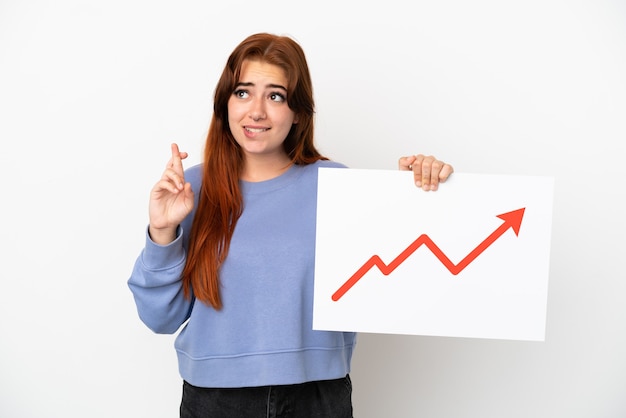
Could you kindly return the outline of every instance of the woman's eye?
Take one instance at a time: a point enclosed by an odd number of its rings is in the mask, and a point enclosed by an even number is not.
[[[239,98],[247,98],[249,94],[246,90],[236,90],[234,93],[235,96]]]
[[[270,97],[270,100],[277,102],[283,102],[285,101],[285,97],[283,94],[279,93],[271,93],[269,97]]]

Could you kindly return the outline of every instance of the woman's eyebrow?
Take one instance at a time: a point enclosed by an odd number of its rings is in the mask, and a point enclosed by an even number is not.
[[[279,84],[273,84],[271,83],[267,85],[264,87],[269,88],[276,88],[281,89],[285,91],[287,91],[287,88]],[[236,87],[246,87],[255,86],[255,84],[251,82],[240,82],[236,84]]]

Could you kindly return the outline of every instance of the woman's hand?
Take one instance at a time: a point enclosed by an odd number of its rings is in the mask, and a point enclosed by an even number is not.
[[[190,183],[185,183],[182,161],[189,155],[185,152],[180,152],[176,143],[171,145],[172,155],[161,178],[152,189],[150,194],[149,211],[150,224],[149,233],[152,240],[157,243],[163,245],[172,242],[176,237],[176,229],[185,217],[192,211],[194,204],[194,195]]]
[[[440,182],[445,182],[454,171],[452,166],[437,159],[433,156],[427,156],[420,154],[400,158],[398,164],[400,170],[405,171],[413,171],[416,186],[421,188],[426,191],[436,191]]]

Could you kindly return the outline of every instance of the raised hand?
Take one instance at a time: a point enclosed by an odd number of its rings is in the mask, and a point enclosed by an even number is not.
[[[401,157],[398,163],[399,169],[405,171],[413,171],[416,186],[421,188],[426,191],[436,191],[440,182],[445,182],[454,171],[452,166],[437,159],[433,156],[427,156],[419,154],[406,157]]]
[[[182,161],[189,155],[185,152],[180,152],[177,143],[170,146],[172,155],[160,180],[155,184],[150,193],[149,212],[150,223],[149,232],[151,239],[158,244],[166,244],[172,242],[176,237],[176,229],[185,217],[192,211],[194,204],[194,195],[190,183],[185,183]]]

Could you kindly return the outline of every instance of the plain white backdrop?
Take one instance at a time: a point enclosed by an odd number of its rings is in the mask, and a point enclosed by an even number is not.
[[[190,153],[188,164],[198,163],[212,108],[212,92],[229,52],[247,35],[261,31],[292,35],[308,53],[317,103],[317,141],[324,154],[356,168],[395,168],[398,157],[419,152],[433,154],[453,164],[458,172],[555,176],[555,193],[546,342],[526,342],[372,334],[360,334],[353,370],[355,415],[360,418],[510,418],[616,418],[626,416],[626,278],[623,265],[626,227],[623,179],[626,175],[626,3],[615,0],[445,1],[324,2],[265,1],[158,1],[0,0],[0,154],[2,241],[0,269],[0,416],[13,418],[100,417],[177,417],[181,386],[171,336],[154,335],[140,323],[126,281],[143,242],[149,189],[161,174],[173,140]]]

